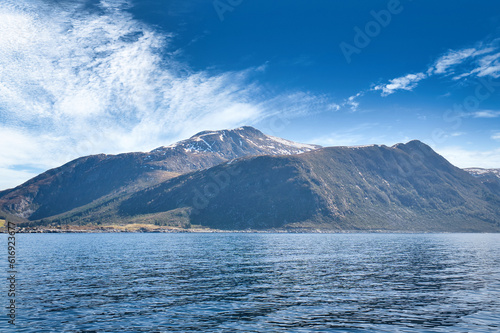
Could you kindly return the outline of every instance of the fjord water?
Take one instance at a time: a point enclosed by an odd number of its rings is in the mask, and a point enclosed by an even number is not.
[[[10,329],[4,313],[1,317],[0,330],[20,332],[326,332],[498,332],[500,328],[500,234],[267,234],[222,233],[216,234],[17,234],[18,285],[17,302],[17,322],[15,330]],[[0,300],[5,313],[7,286],[5,282]],[[2,264],[2,280],[5,281],[6,259]],[[1,239],[1,247],[6,249],[6,234]]]

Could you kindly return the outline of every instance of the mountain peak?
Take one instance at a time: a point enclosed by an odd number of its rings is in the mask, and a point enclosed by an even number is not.
[[[245,131],[250,132],[264,134],[261,131],[251,126],[244,126],[234,129],[236,131]]]
[[[262,132],[255,128],[250,126],[244,126],[237,128],[233,129],[213,130],[206,130],[199,132],[192,136],[191,137],[190,139],[197,137],[199,137],[209,135],[216,135],[239,132],[237,133],[245,132],[260,135],[264,135]]]
[[[421,141],[416,139],[414,140],[409,141],[406,143],[399,143],[392,146],[392,148],[398,148],[406,151],[409,150],[416,150],[424,152],[433,152],[433,149],[429,146]]]
[[[173,150],[196,154],[205,153],[214,153],[226,159],[231,159],[243,156],[262,155],[288,155],[301,153],[321,148],[321,146],[308,144],[304,144],[264,134],[259,130],[250,126],[243,126],[235,129],[213,130],[208,130],[202,131],[185,140],[183,140],[166,147],[160,147],[152,151],[154,153],[162,153]]]
[[[421,141],[416,139],[409,141],[404,145],[410,146],[421,147],[426,146],[424,147],[428,147],[428,145],[427,145]]]

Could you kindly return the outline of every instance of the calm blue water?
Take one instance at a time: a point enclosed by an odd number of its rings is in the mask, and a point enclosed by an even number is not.
[[[17,323],[15,332],[327,332],[500,332],[500,234],[424,234],[418,235],[396,234],[17,234],[19,269]],[[0,300],[5,314],[7,283],[3,283]],[[0,331],[9,331],[5,316],[1,314]],[[6,235],[1,235],[1,253],[6,253]],[[6,259],[2,260],[1,278],[5,281]]]

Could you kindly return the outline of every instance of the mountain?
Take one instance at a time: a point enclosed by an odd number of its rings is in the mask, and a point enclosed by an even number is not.
[[[50,170],[13,189],[0,192],[0,206],[4,216],[24,219],[28,225],[67,224],[113,224],[142,223],[189,228],[200,226],[229,230],[262,229],[354,231],[453,232],[500,232],[500,197],[498,172],[475,169],[462,170],[454,166],[423,143],[416,140],[392,146],[378,145],[351,147],[322,147],[297,143],[265,135],[252,127],[243,127],[233,130],[205,131],[172,145],[158,148],[148,153],[131,153],[116,155],[96,155],[79,158],[55,169]]]
[[[92,203],[106,202],[112,198],[152,186],[168,179],[190,171],[205,169],[235,158],[247,156],[283,154],[287,155],[300,153],[320,148],[315,145],[301,144],[266,135],[254,128],[246,126],[234,130],[206,131],[197,134],[188,139],[166,147],[160,147],[146,153],[141,152],[112,155],[99,154],[76,159],[62,166],[48,171],[15,188],[0,192],[0,210],[6,215],[28,220],[37,220],[64,213]]]
[[[272,228],[327,229],[339,231],[445,231],[449,232],[500,231],[500,197],[477,179],[465,171],[455,167],[422,142],[411,141],[406,144],[398,144],[394,146],[336,147],[324,148],[297,155],[285,156],[264,156],[243,158],[216,166],[210,169],[193,172],[168,180],[156,186],[138,192],[119,204],[116,213],[121,219],[158,217],[157,222],[167,224],[183,219],[191,224],[208,226],[219,229],[268,229]]]

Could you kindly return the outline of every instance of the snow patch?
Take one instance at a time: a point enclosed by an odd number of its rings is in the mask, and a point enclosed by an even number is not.
[[[350,146],[339,146],[337,147],[343,148],[356,149],[372,147],[380,147],[379,145],[375,144],[369,144],[371,145],[366,145]]]
[[[492,174],[493,175],[500,178],[500,169],[492,169],[474,168],[467,168],[463,170],[467,171],[470,174],[476,177],[484,175]]]
[[[213,151],[212,148],[213,147],[209,144],[203,139],[201,139],[209,148],[208,152],[209,151]]]
[[[317,147],[313,145],[308,144],[304,144],[295,142],[280,138],[268,135],[266,135],[267,137],[273,141],[277,142],[283,145],[289,146],[300,149],[306,149],[313,150],[317,149]]]

